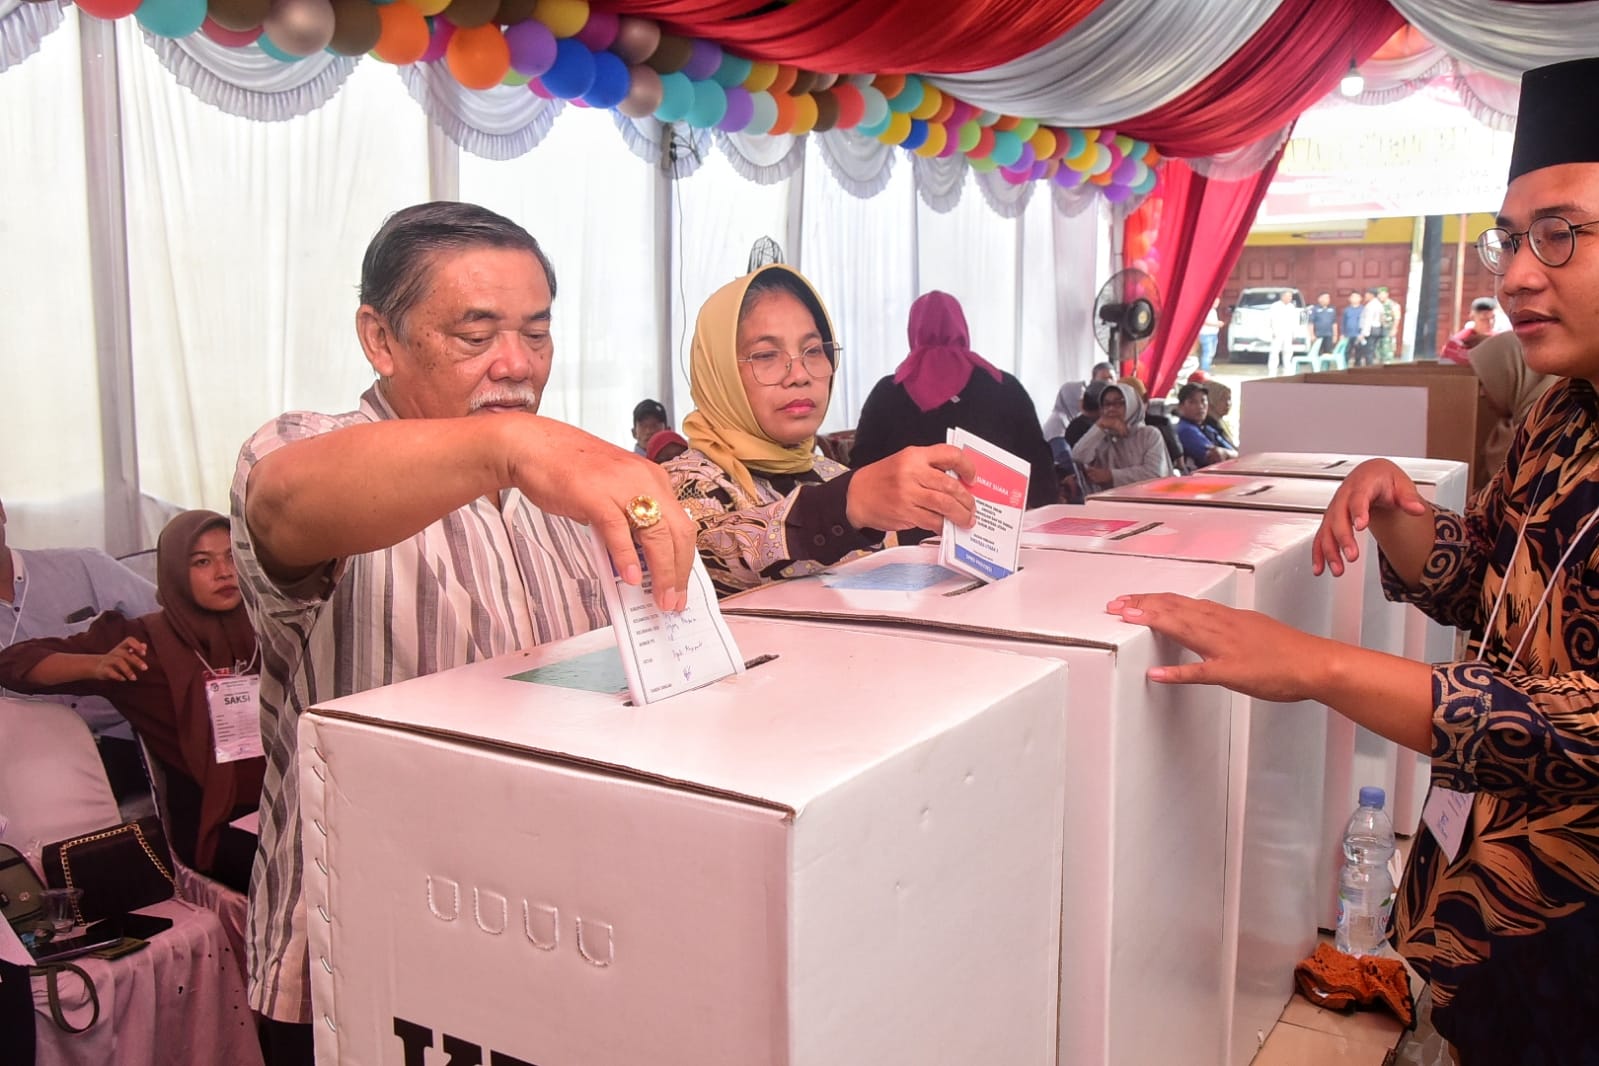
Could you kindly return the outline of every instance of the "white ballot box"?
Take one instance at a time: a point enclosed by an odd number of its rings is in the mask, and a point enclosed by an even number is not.
[[[1228,1066],[1242,1066],[1254,1056],[1294,989],[1293,967],[1315,948],[1322,896],[1316,879],[1321,868],[1328,710],[1316,703],[1277,704],[1233,696],[1225,925],[1227,973],[1231,994]],[[1332,596],[1311,573],[1310,543],[1320,523],[1314,515],[1104,503],[1091,509],[1057,504],[1027,512],[1023,546],[1127,557],[1217,563],[1237,570],[1237,607],[1260,612],[1317,636],[1332,635]],[[1135,575],[1124,592],[1145,591]]]
[[[1070,667],[1070,698],[1067,704],[1067,777],[1059,1063],[1074,1066],[1221,1061],[1226,1041],[1223,923],[1231,695],[1215,687],[1165,687],[1146,680],[1148,667],[1176,661],[1183,654],[1174,642],[1105,613],[1105,603],[1134,583],[1233,604],[1237,573],[1232,568],[1146,559],[1124,560],[1051,551],[1022,550],[1018,574],[984,585],[937,566],[935,547],[890,549],[812,577],[776,583],[722,601],[725,614],[758,614],[847,627],[863,636],[889,626],[920,632],[927,648],[974,644],[1063,661]]]
[[[1233,475],[1264,475],[1341,481],[1363,462],[1376,456],[1327,453],[1266,452],[1249,454],[1205,468],[1205,472]],[[1468,465],[1454,460],[1394,456],[1389,458],[1414,482],[1423,498],[1457,514],[1464,512],[1468,490]],[[1430,777],[1430,759],[1424,754],[1401,751],[1394,792],[1390,797],[1389,807],[1397,832],[1408,835],[1417,831]],[[1432,620],[1415,607],[1405,612],[1405,656],[1429,663],[1452,661],[1456,656],[1456,630]]]
[[[1044,1064],[1055,1061],[1065,769],[1066,671],[1057,662],[881,635],[730,619],[734,640],[754,665],[744,673],[646,707],[631,706],[610,629],[334,701],[308,711],[300,727],[305,882],[318,1061],[346,1066],[462,1060],[500,1066],[838,1066],[845,1063]]]
[[[1325,901],[1319,918],[1323,928],[1332,928],[1336,919],[1338,870],[1342,863],[1341,842],[1346,821],[1357,805],[1359,788],[1368,785],[1382,787],[1390,798],[1396,793],[1399,746],[1337,714],[1329,714],[1324,795],[1323,868],[1318,880]],[[1110,502],[1191,506],[1322,515],[1339,485],[1334,481],[1307,479],[1210,475],[1203,471],[1190,476],[1160,479],[1106,490],[1089,497],[1089,513]],[[1335,639],[1395,655],[1405,654],[1405,623],[1409,606],[1388,601],[1382,591],[1375,541],[1368,531],[1360,534],[1360,559],[1346,563],[1345,575],[1330,580]]]

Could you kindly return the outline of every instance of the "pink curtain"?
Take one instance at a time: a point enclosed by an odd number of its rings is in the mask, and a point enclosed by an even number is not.
[[[1260,172],[1237,182],[1213,181],[1199,175],[1180,160],[1166,160],[1160,180],[1165,197],[1157,243],[1162,253],[1156,280],[1162,294],[1162,313],[1148,349],[1143,355],[1144,379],[1151,396],[1162,397],[1171,390],[1180,366],[1195,343],[1211,303],[1236,264],[1253,221],[1282,157],[1281,149]]]

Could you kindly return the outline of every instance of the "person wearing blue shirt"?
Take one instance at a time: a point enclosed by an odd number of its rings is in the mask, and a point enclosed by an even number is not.
[[[1190,382],[1179,389],[1177,409],[1177,436],[1182,448],[1184,466],[1196,469],[1224,460],[1237,457],[1237,452],[1228,446],[1216,431],[1205,423],[1209,405],[1208,393],[1204,385]]]
[[[1341,312],[1339,327],[1339,338],[1349,341],[1351,346],[1360,333],[1363,305],[1361,293],[1357,289],[1349,294],[1349,303]]]

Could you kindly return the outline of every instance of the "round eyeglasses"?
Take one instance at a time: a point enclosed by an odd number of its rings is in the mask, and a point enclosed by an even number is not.
[[[737,358],[738,362],[748,364],[755,382],[767,386],[780,384],[789,375],[793,362],[798,359],[807,375],[816,379],[824,379],[833,375],[838,355],[842,350],[842,345],[832,342],[814,342],[809,344],[796,356],[778,349],[762,349]]]
[[[1533,221],[1527,230],[1517,233],[1501,228],[1491,228],[1481,233],[1476,243],[1480,258],[1486,268],[1495,275],[1505,274],[1514,255],[1520,250],[1524,239],[1536,258],[1546,266],[1553,268],[1565,265],[1574,255],[1576,233],[1599,223],[1599,220],[1576,224],[1560,216],[1544,216]]]

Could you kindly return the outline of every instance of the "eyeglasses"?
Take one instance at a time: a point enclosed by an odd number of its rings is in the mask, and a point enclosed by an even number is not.
[[[813,342],[805,347],[798,357],[778,349],[762,349],[737,358],[738,362],[748,364],[755,382],[767,386],[780,384],[789,374],[795,359],[799,359],[805,372],[813,378],[826,379],[834,373],[836,360],[843,346],[833,342]]]
[[[1483,232],[1477,240],[1477,249],[1484,266],[1495,275],[1503,275],[1525,239],[1537,259],[1546,266],[1553,268],[1565,265],[1573,256],[1575,245],[1575,235],[1580,231],[1597,224],[1599,220],[1575,224],[1560,216],[1544,216],[1533,221],[1527,230],[1515,234],[1503,228],[1492,228]]]

